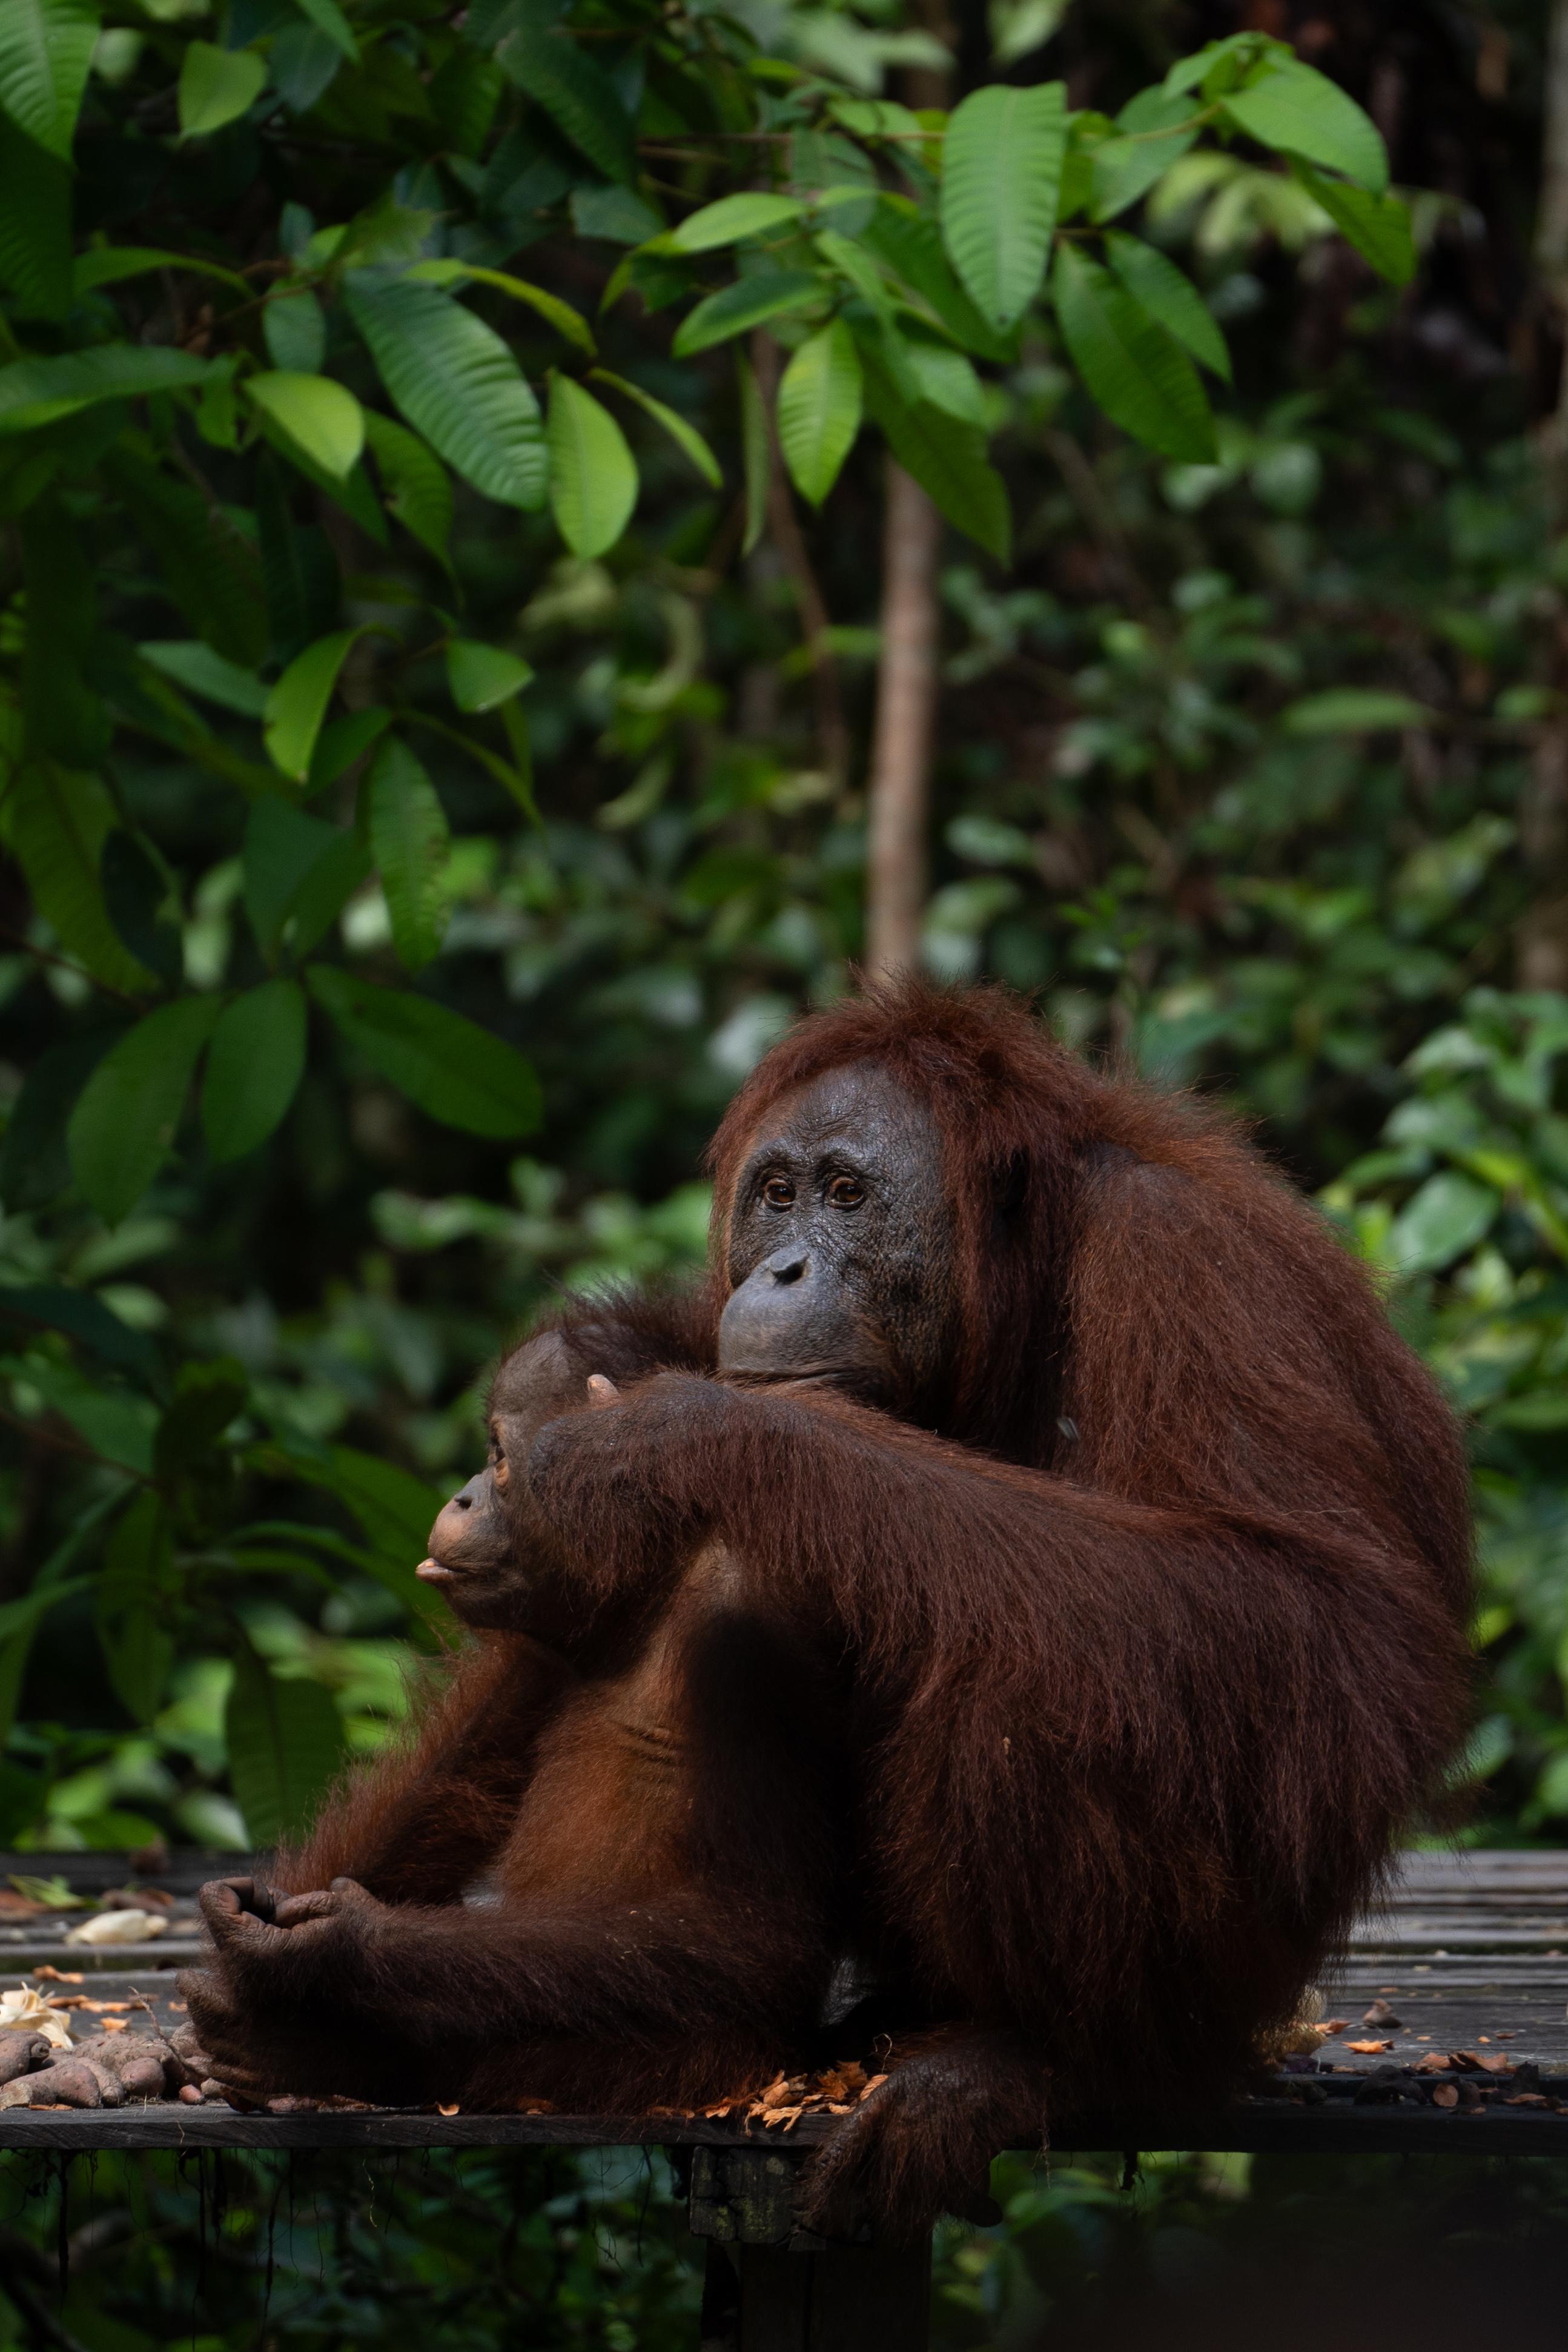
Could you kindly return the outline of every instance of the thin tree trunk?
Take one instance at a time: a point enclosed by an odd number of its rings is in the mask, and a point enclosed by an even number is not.
[[[928,788],[936,696],[939,626],[936,574],[942,529],[939,514],[927,495],[894,459],[886,464],[880,658],[875,727],[868,801],[869,824],[865,964],[874,977],[915,969],[919,961],[921,920],[927,887]]]
[[[751,338],[751,360],[768,423],[769,440],[768,520],[772,542],[794,586],[803,633],[811,663],[810,674],[820,761],[836,790],[841,790],[848,775],[850,734],[843,715],[837,663],[829,638],[830,618],[792,500],[777,433],[776,404],[779,369],[779,346],[759,328]]]

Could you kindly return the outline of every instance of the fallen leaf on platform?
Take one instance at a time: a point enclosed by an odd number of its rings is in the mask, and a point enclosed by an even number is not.
[[[1398,2017],[1386,2000],[1380,1998],[1375,2000],[1364,2014],[1363,2023],[1369,2026],[1398,2028],[1403,2024],[1403,2020]]]
[[[1544,2107],[1549,2104],[1544,2095],[1533,2093],[1519,2093],[1504,2097],[1500,2102],[1501,2105],[1519,2106]]]
[[[0,2030],[20,2027],[35,2028],[56,2048],[69,2048],[71,2039],[68,2023],[58,2011],[33,1989],[21,1986],[0,1993]]]
[[[789,2095],[789,2079],[780,2073],[761,2093],[757,2105],[765,2109],[780,2107],[786,2104]]]
[[[68,1944],[92,1946],[141,1943],[164,1934],[169,1922],[161,1915],[139,1908],[110,1911],[96,1915],[67,1931],[64,1940]]]
[[[1359,2054],[1372,2054],[1390,2050],[1393,2046],[1390,2042],[1375,2040],[1351,2041],[1343,2046]]]
[[[1495,2074],[1512,2072],[1512,2062],[1504,2055],[1483,2055],[1477,2052],[1462,2051],[1453,2053],[1458,2063]]]
[[[888,2075],[884,2073],[876,2074],[869,2078],[859,2095],[859,2103],[862,2103],[879,2087],[888,2080]]]
[[[451,2117],[456,2116],[460,2111],[458,2104],[438,2104],[437,2111],[443,2117]]]
[[[1434,2053],[1419,2060],[1414,2071],[1422,2072],[1446,2071],[1449,2069],[1451,2062],[1448,2056]]]
[[[1449,2083],[1435,2086],[1432,2095],[1432,2103],[1439,2107],[1451,2108],[1458,2104],[1458,2095],[1457,2087]]]
[[[1321,2030],[1324,2035],[1336,2035],[1347,2030],[1351,2021],[1343,2019],[1329,2019],[1322,2021]]]

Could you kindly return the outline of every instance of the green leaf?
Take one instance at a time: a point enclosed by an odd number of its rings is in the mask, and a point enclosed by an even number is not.
[[[189,482],[176,478],[127,447],[118,446],[100,462],[103,474],[156,559],[166,589],[189,623],[213,648],[213,659],[249,672],[267,650],[268,628],[261,571],[255,548],[221,508],[216,508]]]
[[[325,313],[314,292],[308,287],[292,287],[269,298],[262,312],[263,333],[275,368],[288,373],[315,377],[320,373],[327,349],[327,324]]]
[[[791,359],[779,385],[776,415],[782,454],[795,485],[812,504],[820,505],[833,485],[860,430],[862,398],[862,371],[851,331],[840,318],[801,344]]]
[[[445,657],[449,687],[457,709],[468,714],[484,713],[507,701],[531,681],[535,674],[528,663],[504,648],[468,640],[456,640],[448,646]]]
[[[586,320],[570,304],[544,289],[500,270],[453,259],[440,258],[418,262],[406,274],[412,281],[443,286],[472,280],[496,288],[535,311],[585,354],[592,358],[597,348]]]
[[[1064,84],[1053,81],[1026,89],[994,84],[970,93],[950,116],[945,142],[940,215],[943,240],[960,279],[986,319],[999,331],[1018,321],[1041,285],[1055,222],[1067,130]]]
[[[731,194],[702,206],[659,243],[663,248],[695,255],[758,236],[802,217],[806,207],[800,201],[785,195],[758,192]]]
[[[99,34],[99,10],[89,0],[5,0],[0,10],[0,109],[20,131],[54,156],[69,161],[76,121]]]
[[[334,380],[319,375],[268,371],[245,378],[246,393],[313,462],[339,481],[345,478],[358,461],[365,438],[364,414],[353,394]]]
[[[238,273],[207,258],[156,247],[94,246],[77,256],[73,268],[73,291],[78,296],[101,286],[162,270],[198,274],[220,280],[251,299],[255,288]]]
[[[220,1164],[256,1150],[277,1128],[294,1097],[307,1060],[307,1001],[297,981],[277,977],[248,991],[225,1006],[212,1034],[202,1092],[202,1119],[210,1158]]]
[[[1142,238],[1113,230],[1106,237],[1106,253],[1113,273],[1147,311],[1197,359],[1228,383],[1231,380],[1230,355],[1216,320],[1191,280],[1156,247]]]
[[[926,403],[907,404],[882,362],[862,352],[866,409],[883,432],[895,458],[918,481],[948,520],[1003,562],[1008,560],[1010,543],[1010,516],[1006,489],[999,476],[988,462],[984,433]]]
[[[52,926],[63,951],[109,987],[131,994],[150,991],[152,977],[122,944],[110,919],[101,890],[100,864],[103,843],[115,820],[114,805],[100,780],[47,761],[27,761],[16,770],[0,803],[0,832],[23,869],[35,909]]]
[[[260,719],[265,712],[270,689],[255,671],[229,661],[202,641],[145,642],[136,648],[141,658],[187,692],[246,717]]]
[[[984,388],[970,361],[949,345],[912,337],[900,338],[903,359],[925,401],[952,415],[984,430],[988,423]]]
[[[749,555],[761,539],[766,525],[772,463],[769,428],[763,398],[754,373],[744,352],[738,350],[736,354],[746,501],[746,521],[742,545],[742,555]]]
[[[0,1152],[0,1199],[13,1211],[42,1207],[66,1190],[70,1181],[65,1126],[88,1076],[128,1024],[119,1021],[68,1034],[42,1053],[28,1072],[11,1110]],[[7,1312],[27,1313],[17,1290],[3,1292]],[[53,1320],[39,1309],[37,1320]]]
[[[1410,214],[1406,205],[1391,194],[1371,192],[1343,181],[1327,178],[1299,159],[1291,159],[1292,174],[1333,220],[1343,236],[1387,282],[1401,288],[1416,275],[1416,260]]]
[[[216,997],[183,997],[148,1014],[114,1046],[88,1080],[68,1126],[68,1145],[73,1175],[86,1197],[109,1224],[120,1223],[145,1192],[172,1149],[196,1061],[219,1015]]]
[[[1092,150],[1089,216],[1097,223],[1111,219],[1138,200],[1197,142],[1198,106],[1185,93],[1170,94],[1156,87],[1138,93],[1119,113],[1115,125],[1123,136],[1105,140]]]
[[[495,1139],[508,1139],[530,1131],[538,1122],[541,1107],[538,1083],[530,1065],[496,1035],[427,997],[380,988],[334,967],[313,964],[306,974],[312,992],[346,1040],[388,1081],[433,1118],[465,1131]]]
[[[715,488],[722,488],[723,476],[717,461],[706,439],[684,417],[635,383],[600,367],[591,371],[591,380],[604,383],[629,399],[656,421],[691,462],[698,473]]]
[[[358,62],[360,58],[359,45],[351,27],[336,0],[296,0],[296,4],[313,26],[336,47],[349,62]]]
[[[1386,188],[1390,171],[1384,142],[1373,121],[1344,90],[1301,60],[1272,54],[1261,72],[1243,89],[1226,92],[1221,101],[1226,114],[1236,126],[1260,143],[1339,172],[1375,194]]]
[[[110,1533],[96,1598],[96,1631],[110,1685],[135,1723],[148,1725],[161,1705],[173,1655],[172,1605],[177,1588],[171,1531],[166,1507],[158,1493],[146,1488],[135,1496]]]
[[[387,737],[381,744],[368,776],[368,825],[371,851],[387,901],[394,947],[406,970],[415,974],[439,952],[445,929],[448,911],[443,885],[451,850],[450,828],[429,775],[412,750],[397,737]]]
[[[265,58],[251,49],[227,50],[200,40],[191,40],[185,47],[178,86],[178,114],[182,139],[210,135],[246,113],[266,84],[267,68]]]
[[[1451,1170],[1431,1176],[1408,1201],[1394,1221],[1386,1244],[1387,1256],[1406,1275],[1439,1268],[1466,1255],[1486,1235],[1503,1204],[1500,1194]]]
[[[413,1475],[381,1458],[347,1446],[336,1445],[324,1453],[292,1448],[287,1455],[290,1473],[332,1496],[358,1520],[371,1550],[361,1564],[398,1598],[417,1622],[435,1615],[438,1609],[429,1587],[419,1582],[413,1569],[427,1549],[431,1527],[446,1496]]]
[[[148,1336],[129,1328],[92,1292],[46,1285],[11,1286],[0,1286],[0,1318],[63,1332],[99,1357],[103,1362],[145,1386],[153,1382],[157,1367],[157,1353]]]
[[[319,940],[369,871],[369,854],[356,835],[304,813],[283,799],[268,795],[254,803],[246,824],[243,859],[245,905],[264,956],[271,962],[285,945],[296,955],[305,955]]]
[[[534,510],[545,502],[547,462],[538,405],[509,350],[483,321],[437,289],[395,278],[373,280],[368,273],[352,273],[348,287],[349,309],[373,357],[389,394],[408,422],[478,490],[502,503]]]
[[[364,633],[362,626],[336,632],[307,647],[289,665],[267,696],[263,739],[269,756],[281,772],[301,785],[308,776],[312,751],[344,662],[356,639]]]
[[[449,570],[448,545],[453,516],[452,483],[439,459],[418,435],[374,412],[365,411],[364,417],[367,438],[375,460],[388,509],[421,544]]]
[[[678,328],[672,347],[676,358],[690,357],[777,316],[800,310],[823,299],[827,290],[821,279],[810,272],[795,269],[751,273],[698,303]]]
[[[225,1736],[232,1786],[253,1845],[267,1846],[303,1832],[323,1801],[343,1761],[344,1743],[341,1721],[331,1696],[320,1684],[304,1679],[286,1680],[271,1672],[247,1643],[238,1654],[225,1708]]]
[[[214,362],[166,348],[114,343],[50,358],[27,358],[0,368],[0,435],[30,431],[99,401],[130,398],[200,384],[214,373]]]
[[[1014,341],[992,329],[954,273],[936,224],[906,198],[884,195],[857,242],[892,269],[937,321],[966,351],[998,361],[1007,361],[1014,355]]]
[[[1371,688],[1348,688],[1330,689],[1298,699],[1281,713],[1282,726],[1291,734],[1309,735],[1362,732],[1428,727],[1438,721],[1439,714],[1406,695]]]
[[[539,105],[566,136],[607,178],[630,185],[638,173],[632,126],[611,79],[565,31],[530,23],[512,32],[496,47],[496,58],[510,79]]]
[[[67,317],[72,299],[71,225],[72,174],[68,165],[27,138],[5,115],[0,113],[0,284],[11,289],[20,316],[59,321]]]
[[[574,554],[587,560],[604,554],[620,539],[635,506],[640,483],[635,462],[617,423],[594,398],[572,380],[551,373],[547,433],[550,467],[549,497],[559,530]]]
[[[1213,463],[1215,451],[1212,415],[1193,363],[1175,339],[1109,271],[1066,243],[1058,247],[1052,284],[1057,315],[1068,349],[1089,393],[1107,415],[1137,439],[1167,457],[1192,463]]]
[[[210,1466],[211,1454],[249,1400],[249,1383],[243,1369],[232,1357],[185,1362],[179,1370],[174,1396],[160,1421],[154,1445],[154,1471],[159,1479],[169,1480],[190,1475]]]

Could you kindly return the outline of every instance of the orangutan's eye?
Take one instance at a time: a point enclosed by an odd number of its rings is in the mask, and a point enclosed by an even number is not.
[[[828,1185],[825,1196],[829,1204],[841,1210],[852,1210],[860,1206],[865,1197],[863,1188],[858,1181],[847,1175],[841,1175],[833,1179]]]
[[[793,1205],[796,1199],[795,1186],[788,1178],[775,1177],[768,1180],[763,1188],[763,1197],[768,1206],[776,1210],[784,1210]]]

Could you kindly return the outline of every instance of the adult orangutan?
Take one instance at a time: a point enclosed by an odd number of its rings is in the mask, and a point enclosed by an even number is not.
[[[704,1299],[590,1310],[514,1355],[496,1382],[489,1467],[441,1513],[427,1569],[481,1633],[414,1738],[333,1802],[302,1853],[277,1860],[287,1899],[240,1882],[206,1890],[214,1969],[185,1982],[219,2074],[241,2089],[391,2093],[500,2108],[529,2095],[601,2113],[722,2099],[811,2058],[836,1967],[852,1962],[894,2042],[890,2075],[819,2158],[810,2213],[826,2227],[856,2199],[908,2231],[973,2199],[995,2149],[1062,2115],[1239,2076],[1260,2028],[1288,2015],[1464,1727],[1469,1529],[1460,1444],[1431,1383],[1386,1324],[1363,1273],[1313,1213],[1211,1116],[1092,1072],[1001,993],[904,984],[814,1014],[762,1062],[717,1132],[713,1275]],[[499,1899],[464,1906],[462,1890],[489,1866]]]

